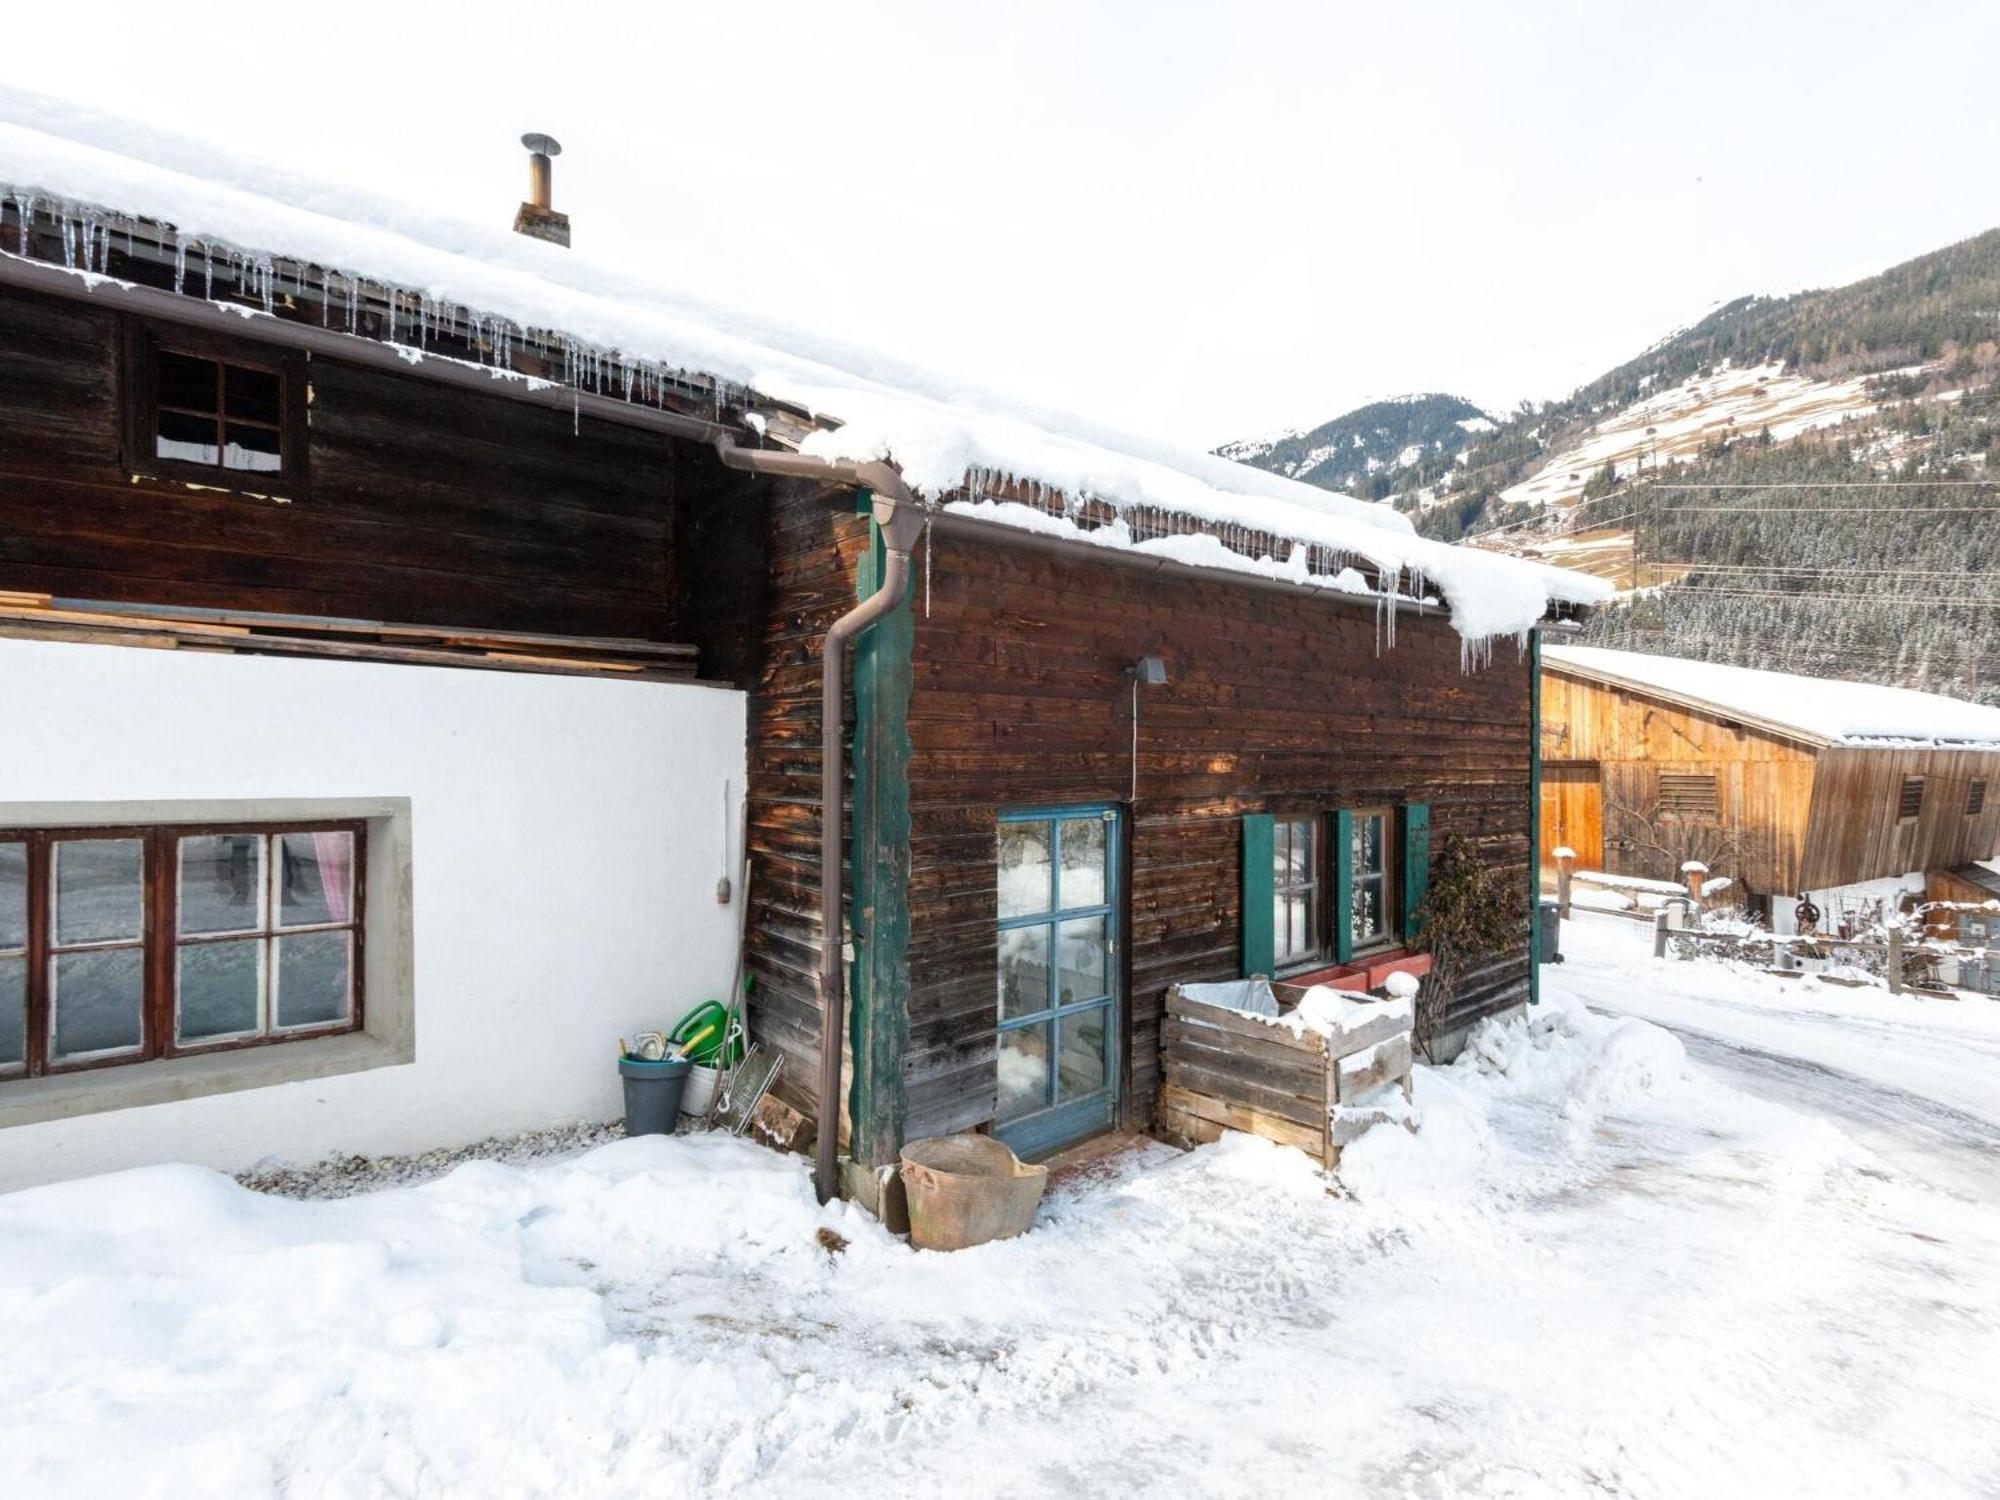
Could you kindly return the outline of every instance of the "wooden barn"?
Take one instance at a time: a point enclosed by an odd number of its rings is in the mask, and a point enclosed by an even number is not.
[[[33,657],[7,700],[49,730],[0,809],[0,903],[17,845],[22,922],[1,915],[0,1160],[71,1140],[82,1116],[141,1109],[146,1126],[101,1127],[91,1163],[179,1154],[236,1167],[248,1153],[380,1148],[379,1130],[341,1127],[452,1056],[564,1015],[563,1038],[508,1051],[501,1103],[461,1116],[425,1090],[392,1099],[442,1141],[611,1106],[615,1037],[681,992],[625,906],[597,907],[598,864],[647,872],[639,891],[710,994],[731,983],[713,952],[717,876],[749,867],[745,934],[753,1034],[784,1056],[779,1095],[871,1169],[918,1135],[990,1129],[1028,1156],[1154,1118],[1168,988],[1258,974],[1366,988],[1425,963],[1409,946],[1433,841],[1463,833],[1520,894],[1518,940],[1476,965],[1447,1022],[1455,1030],[1529,998],[1537,623],[1597,596],[1590,579],[1419,540],[1399,516],[1199,454],[1108,445],[842,374],[821,351],[747,345],[743,330],[635,290],[550,244],[453,228],[451,251],[395,230],[168,173],[48,138],[0,202],[0,631]],[[581,752],[534,758],[484,803],[506,831],[539,803],[617,822],[621,798],[665,797],[661,818],[594,835],[596,856],[520,843],[441,875],[418,770],[328,776],[309,809],[286,724],[361,665],[425,685],[425,722],[452,736],[475,675],[583,680],[544,723],[575,713],[740,712],[740,770],[688,772],[674,736],[646,744],[658,785],[630,789]],[[375,830],[403,863],[343,884],[342,969],[314,1026],[286,1022],[280,981],[300,943],[279,894],[243,919],[241,1019],[189,1031],[198,996],[189,839],[226,883],[261,858],[288,891],[315,829]],[[142,728],[65,766],[64,691],[90,692],[103,713],[172,669],[224,673],[279,657],[288,674],[266,737],[217,708],[212,774],[174,771]],[[129,989],[72,964],[60,876],[86,841],[130,843],[146,917],[105,929],[133,952]],[[547,927],[547,956],[517,955],[482,1016],[433,933],[476,947],[489,900],[500,945]],[[559,1096],[531,1082],[545,1046],[602,1058],[602,1081]],[[313,1134],[230,1102],[314,1079]],[[656,972],[608,979],[565,958],[637,944]],[[361,746],[403,743],[409,717],[340,721]],[[524,226],[548,222],[544,160]],[[63,1040],[87,1004],[101,1035]]]
[[[2000,709],[1900,689],[1774,673],[1598,648],[1553,645],[1543,653],[1541,843],[1545,873],[1558,847],[1573,849],[1578,868],[1674,880],[1687,860],[1739,882],[1753,909],[1784,919],[1795,895],[1965,864],[2000,850]]]

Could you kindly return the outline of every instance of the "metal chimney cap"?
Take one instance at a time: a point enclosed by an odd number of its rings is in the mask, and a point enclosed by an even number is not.
[[[551,157],[561,154],[562,147],[553,137],[544,133],[530,132],[521,137],[521,144],[531,152]]]

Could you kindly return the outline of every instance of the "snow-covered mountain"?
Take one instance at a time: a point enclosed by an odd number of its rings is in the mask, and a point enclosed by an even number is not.
[[[1399,464],[1398,402],[1365,407],[1304,434],[1223,449],[1232,458],[1415,511],[1425,532],[1524,553],[1613,579],[1627,588],[1624,603],[1599,611],[1590,638],[1601,643],[1821,675],[1850,676],[2000,702],[2000,230],[1993,230],[1844,287],[1732,301],[1566,396],[1453,432],[1431,421],[1429,445]],[[1450,422],[1452,397],[1423,397],[1413,404]]]
[[[1308,431],[1287,431],[1271,437],[1230,442],[1217,450],[1219,455],[1332,490],[1377,501],[1449,468],[1479,435],[1496,431],[1495,419],[1464,398],[1441,393],[1407,395],[1365,405]]]

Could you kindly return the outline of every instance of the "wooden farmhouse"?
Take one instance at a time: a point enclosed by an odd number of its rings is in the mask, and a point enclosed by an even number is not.
[[[1906,690],[1752,670],[1600,648],[1549,646],[1542,660],[1542,858],[1546,872],[1557,848],[1570,848],[1580,869],[1673,880],[1688,860],[1739,883],[1754,912],[1787,918],[1798,892],[1826,893],[1863,882],[1955,867],[2000,851],[2000,709]]]
[[[777,1095],[865,1169],[922,1135],[991,1130],[1029,1157],[1155,1118],[1168,988],[1260,974],[1365,989],[1425,962],[1409,945],[1433,846],[1463,834],[1520,897],[1516,939],[1475,966],[1446,1023],[1457,1030],[1530,997],[1536,625],[1596,596],[1590,579],[1420,540],[1399,515],[1205,456],[1054,431],[1009,412],[849,373],[840,356],[509,232],[421,226],[327,190],[297,209],[245,168],[230,179],[14,129],[0,173],[0,661],[10,726],[0,763],[0,1184],[167,1158],[239,1168],[259,1158],[408,1150],[617,1111],[616,1042],[730,988],[742,932],[753,1036],[783,1056]],[[554,222],[544,159],[526,230]]]

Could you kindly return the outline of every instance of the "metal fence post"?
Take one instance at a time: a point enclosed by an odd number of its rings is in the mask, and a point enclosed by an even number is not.
[[[1663,907],[1656,912],[1654,922],[1654,958],[1664,958],[1666,954],[1668,931],[1668,914]]]

